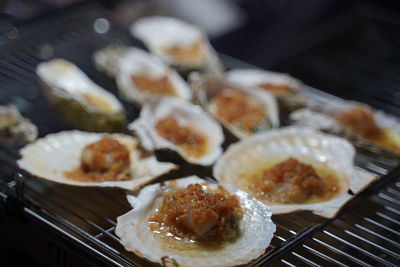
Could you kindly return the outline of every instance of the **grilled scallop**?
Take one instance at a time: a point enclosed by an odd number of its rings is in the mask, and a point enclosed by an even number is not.
[[[185,178],[170,181],[160,184],[154,184],[143,188],[137,196],[128,195],[128,201],[134,206],[132,210],[117,219],[116,233],[126,250],[131,251],[156,263],[162,264],[165,259],[173,260],[180,266],[228,266],[244,264],[262,255],[269,244],[275,230],[275,226],[272,222],[270,208],[240,190],[225,188],[219,185],[207,182],[195,176]]]
[[[355,153],[353,146],[344,139],[320,133],[310,129],[294,127],[289,127],[258,134],[230,146],[214,167],[213,172],[214,177],[223,185],[236,187],[248,192],[271,207],[273,214],[285,213],[303,210],[310,210],[314,213],[324,217],[333,217],[338,211],[352,196],[350,192],[356,193],[360,191],[376,178],[369,174],[356,170],[353,164]]]
[[[114,95],[99,86],[89,79],[88,76],[72,63],[63,59],[54,59],[50,61],[41,63],[37,66],[37,73],[43,85],[44,93],[55,110],[60,117],[73,126],[79,129],[90,131],[116,131],[122,129],[126,123],[123,106]]]
[[[221,126],[199,106],[188,103],[176,98],[170,97],[163,98],[155,98],[151,99],[144,105],[139,118],[128,126],[130,130],[134,130],[141,140],[144,147],[149,150],[158,149],[171,149],[177,152],[187,161],[194,164],[205,165],[212,165],[222,153],[221,145],[224,139]]]
[[[140,19],[133,24],[131,28],[131,32],[133,36],[144,42],[148,49],[168,64],[175,67],[179,70],[185,71],[192,70],[200,70],[212,73],[220,73],[222,69],[221,64],[215,52],[206,37],[201,30],[193,25],[177,19],[168,17],[155,16],[153,17],[145,17]]]
[[[130,136],[119,134],[90,133],[78,131],[67,131],[48,135],[24,147],[20,152],[22,157],[18,162],[19,167],[40,178],[59,183],[80,186],[117,187],[129,190],[135,189],[151,181],[156,177],[169,171],[175,168],[175,164],[158,162],[154,155],[141,149],[137,140]]]

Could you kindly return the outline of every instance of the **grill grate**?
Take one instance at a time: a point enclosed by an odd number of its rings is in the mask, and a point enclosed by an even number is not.
[[[292,251],[280,259],[280,263],[295,264],[301,263],[314,266],[326,263],[335,263],[339,265],[389,263],[399,258],[394,249],[398,244],[393,237],[399,234],[393,227],[399,214],[397,208],[399,204],[396,198],[399,193],[399,181],[391,187],[379,193],[373,200],[374,205],[363,206],[352,213],[345,214],[337,220],[329,221],[308,212],[293,214],[274,216],[273,220],[277,225],[277,230],[265,256],[255,261],[253,265],[260,265],[271,262],[293,247]],[[124,28],[111,22],[111,30],[105,34],[98,34],[93,29],[93,23],[96,18],[108,16],[97,6],[90,5],[73,12],[47,26],[37,27],[37,31],[48,31],[39,38],[32,34],[5,45],[0,51],[0,82],[4,88],[0,91],[0,104],[14,104],[39,127],[40,136],[70,128],[55,116],[41,95],[34,70],[37,64],[48,57],[63,57],[75,63],[86,72],[91,79],[115,94],[117,90],[113,81],[94,69],[91,58],[93,51],[110,43],[134,43]],[[25,195],[30,204],[25,208],[26,212],[42,219],[50,225],[57,228],[60,233],[74,239],[86,249],[95,251],[98,255],[117,265],[148,265],[149,263],[123,249],[114,233],[116,217],[130,210],[123,191],[115,189],[92,189],[60,185],[28,177],[26,184]],[[13,187],[15,183],[12,177],[16,169],[15,161],[18,157],[17,147],[9,149],[0,149],[0,178],[8,185],[3,187]],[[357,166],[382,177],[399,164],[396,160],[384,160],[374,159],[366,155],[358,154],[356,160]],[[377,238],[375,228],[384,229],[385,233],[379,232],[387,243],[378,248],[375,244],[381,244],[372,239],[367,239],[367,233]],[[222,57],[228,67],[242,66],[245,64],[226,56]],[[130,104],[124,103],[127,110],[128,119],[132,120],[139,113]],[[368,246],[360,245],[360,237],[373,242]],[[381,188],[393,175],[389,175],[375,187]],[[376,250],[385,254],[386,259],[377,259]],[[380,203],[386,201],[394,204],[387,205],[388,209],[383,210]],[[314,235],[312,239],[306,238],[319,230],[324,226],[323,230]],[[176,172],[170,176],[180,177],[184,173]],[[362,256],[366,254],[372,258],[367,260]],[[342,249],[345,244],[349,249]],[[308,241],[300,244],[303,239]],[[314,92],[323,95],[320,91]]]

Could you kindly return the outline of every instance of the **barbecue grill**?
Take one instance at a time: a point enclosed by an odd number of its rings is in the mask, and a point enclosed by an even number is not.
[[[122,190],[83,188],[56,184],[30,177],[16,166],[19,147],[0,148],[0,231],[4,248],[0,253],[7,254],[7,246],[14,247],[18,245],[31,258],[43,265],[72,266],[114,265],[121,266],[146,266],[152,264],[123,249],[114,232],[117,218],[131,209]],[[256,266],[269,264],[276,265],[326,266],[330,265],[349,266],[396,266],[400,264],[399,244],[400,228],[400,160],[394,156],[385,158],[359,152],[355,162],[359,169],[372,173],[380,177],[375,183],[345,206],[336,218],[328,220],[307,212],[273,216],[277,229],[273,239],[265,254],[249,264]],[[39,136],[69,129],[53,112],[41,94],[35,71],[36,65],[42,61],[55,57],[66,58],[80,67],[93,80],[116,95],[116,85],[111,79],[95,70],[91,59],[93,51],[112,43],[123,44],[138,44],[129,34],[126,28],[113,21],[109,13],[96,4],[86,4],[20,29],[20,37],[3,44],[0,48],[0,103],[15,105],[39,127]],[[326,37],[317,43],[306,42],[304,38],[296,41],[304,48],[300,51],[294,51],[292,56],[270,65],[275,69],[291,73],[316,87],[339,93],[341,97],[351,97],[399,115],[400,107],[396,102],[398,95],[394,88],[400,83],[395,71],[397,61],[389,62],[383,71],[374,71],[373,65],[389,55],[382,51],[378,51],[373,43],[363,42],[359,27],[386,27],[388,23],[393,27],[393,31],[400,29],[387,22],[368,17],[366,26],[360,18],[352,20],[352,24],[345,27],[341,33],[332,32],[334,39]],[[184,168],[161,178],[161,180],[195,173],[201,176],[210,174],[210,168],[199,168],[189,170]],[[324,58],[324,51],[332,51],[326,61],[337,79],[334,83],[325,86],[331,77],[317,69]],[[348,72],[345,64],[352,64],[366,73],[370,70],[376,75],[359,80],[355,73]],[[249,64],[221,54],[222,61],[228,68],[249,66]],[[96,31],[94,26],[99,19],[106,19],[110,24],[110,29],[105,32]],[[124,101],[129,121],[138,116],[138,110]],[[311,96],[334,99],[332,95],[310,87]],[[362,46],[361,52],[349,60],[352,49]],[[397,40],[386,40],[397,49],[400,44]],[[366,93],[360,90],[366,87],[377,89]],[[347,40],[347,46],[343,45],[343,40]]]

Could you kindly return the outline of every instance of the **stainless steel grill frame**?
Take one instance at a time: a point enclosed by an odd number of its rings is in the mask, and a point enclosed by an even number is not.
[[[265,255],[251,263],[256,266],[268,264],[305,265],[317,266],[322,265],[385,265],[394,266],[399,263],[400,254],[394,250],[400,246],[395,239],[399,234],[399,210],[400,180],[395,181],[400,175],[399,161],[395,159],[380,159],[366,154],[358,153],[355,164],[362,169],[380,176],[380,180],[354,199],[340,214],[337,219],[327,220],[307,212],[272,217],[278,229]],[[150,265],[150,263],[123,249],[114,233],[116,217],[130,210],[123,191],[114,189],[81,188],[55,184],[32,177],[17,168],[15,162],[18,157],[18,147],[0,149],[0,198],[5,207],[21,220],[31,220],[43,225],[60,237],[61,242],[70,242],[84,251],[95,264],[102,264],[126,266],[131,265]],[[112,29],[105,34],[96,33],[93,29],[93,22],[100,17],[110,18],[108,13],[96,5],[89,4],[65,13],[60,17],[48,19],[27,29],[27,34],[0,47],[0,83],[3,87],[0,93],[1,104],[14,104],[37,125],[41,136],[70,128],[54,115],[41,95],[35,72],[36,65],[49,57],[64,57],[76,63],[96,82],[116,94],[116,88],[113,81],[95,70],[91,58],[93,51],[110,43],[136,44],[124,27],[110,20]],[[210,169],[186,165],[181,170],[160,178],[163,179],[191,174],[210,175]],[[221,55],[223,61],[227,67],[246,66],[246,63]],[[124,102],[130,121],[139,113],[132,105]],[[316,89],[310,88],[313,93],[326,98],[335,98]],[[26,177],[24,182],[14,176],[18,170]],[[25,182],[24,194],[20,192]]]

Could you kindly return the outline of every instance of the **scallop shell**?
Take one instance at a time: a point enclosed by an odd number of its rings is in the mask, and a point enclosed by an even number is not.
[[[176,98],[170,97],[154,98],[150,100],[144,105],[139,118],[129,125],[128,128],[135,131],[139,137],[144,147],[149,150],[168,148],[176,151],[186,160],[191,163],[202,165],[212,165],[222,153],[221,145],[224,139],[221,126],[198,106],[188,103]],[[204,156],[198,157],[192,157],[176,145],[160,136],[155,129],[155,125],[158,120],[170,116],[174,118],[183,126],[189,127],[206,137],[210,141],[209,150]]]
[[[218,93],[228,88],[244,92],[255,100],[260,102],[268,116],[262,126],[260,130],[279,127],[279,114],[276,100],[274,96],[267,92],[259,90],[252,90],[252,88],[243,87],[230,83],[223,79],[206,75],[201,76],[197,73],[192,73],[189,78],[191,82],[191,85],[194,91],[196,100],[203,108],[213,115],[213,108],[209,101]],[[250,134],[231,124],[220,122],[233,134],[239,138],[245,138]],[[217,86],[208,86],[211,84],[217,84]]]
[[[286,86],[290,88],[291,92],[284,94],[274,94],[278,99],[282,108],[289,111],[305,105],[306,101],[305,97],[303,93],[305,89],[303,83],[299,80],[287,74],[258,69],[234,69],[226,72],[226,77],[228,81],[238,84],[242,86],[247,87],[259,88],[262,90],[266,90],[260,87],[261,84],[268,84]]]
[[[375,144],[368,140],[352,132],[341,127],[339,123],[332,117],[333,114],[347,110],[352,107],[356,106],[360,106],[364,109],[369,110],[373,113],[375,123],[381,128],[389,131],[392,141],[396,143],[400,148],[400,123],[399,119],[382,111],[374,110],[365,104],[353,101],[347,101],[337,98],[331,97],[329,98],[313,95],[309,102],[309,108],[301,109],[290,114],[290,120],[294,122],[294,124],[309,127],[315,129],[321,130],[341,136],[347,139],[358,147],[370,152],[376,153],[380,155],[391,157],[396,156],[395,154],[400,154],[400,151],[392,151]]]
[[[205,70],[212,73],[222,73],[222,66],[216,53],[205,36],[198,27],[178,19],[169,17],[154,16],[152,17],[144,17],[135,22],[131,27],[131,32],[133,36],[144,42],[148,49],[168,64],[173,66],[180,70],[186,71],[189,70]],[[184,61],[167,53],[167,49],[178,47],[187,48],[197,43],[200,45],[200,58],[189,61],[188,60]]]
[[[57,183],[80,186],[115,187],[131,190],[135,189],[151,181],[156,177],[168,172],[176,167],[175,165],[170,163],[158,162],[154,155],[139,149],[137,140],[130,136],[119,134],[112,134],[111,136],[127,147],[130,151],[131,163],[131,179],[123,181],[85,182],[72,180],[65,177],[64,172],[73,170],[80,166],[80,155],[84,147],[101,139],[106,134],[98,133],[92,133],[77,131],[66,131],[54,134],[50,134],[26,146],[20,150],[22,157],[17,163],[19,167],[38,177]]]
[[[74,127],[84,130],[93,131],[115,131],[121,129],[126,123],[122,105],[116,97],[90,80],[81,70],[69,61],[62,59],[54,59],[50,61],[41,63],[37,66],[37,73],[43,83],[44,92],[49,101],[53,106],[58,115]],[[101,100],[101,104],[94,104],[93,99]],[[89,95],[93,100],[88,99]]]
[[[341,138],[321,133],[307,128],[291,127],[273,130],[255,135],[238,143],[231,145],[225,153],[216,164],[213,169],[213,175],[222,185],[240,187],[241,178],[240,173],[250,164],[265,159],[270,159],[294,157],[303,160],[307,160],[309,164],[317,163],[322,164],[335,172],[338,179],[340,189],[334,197],[327,201],[309,204],[281,204],[267,203],[272,210],[273,214],[277,214],[286,213],[303,210],[309,210],[318,215],[329,218],[334,217],[341,207],[353,196],[349,194],[349,189],[354,193],[358,193],[376,178],[370,174],[356,169],[353,164],[355,153],[354,147],[348,142]]]
[[[121,95],[128,101],[141,104],[150,96],[155,94],[147,94],[141,92],[131,78],[133,74],[140,75],[154,79],[166,76],[172,87],[175,96],[184,100],[190,101],[192,97],[192,92],[190,88],[180,75],[174,70],[165,65],[160,59],[140,49],[130,49],[118,63],[118,70],[116,74],[116,81]]]
[[[234,189],[228,189],[229,192],[237,196],[244,211],[243,217],[239,223],[239,228],[242,232],[241,236],[233,243],[226,244],[223,248],[214,250],[176,250],[166,247],[154,237],[152,233],[148,228],[147,218],[155,209],[160,201],[165,189],[183,188],[190,184],[199,183],[203,184],[206,181],[194,176],[190,176],[182,179],[171,181],[167,181],[165,185],[159,184],[153,184],[142,189],[137,197],[130,195],[128,199],[134,209],[117,218],[116,235],[120,237],[120,241],[127,251],[131,251],[154,262],[162,264],[162,259],[166,256],[175,260],[179,266],[205,266],[209,267],[238,265],[247,263],[263,254],[268,246],[271,240],[276,228],[271,219],[271,212],[268,207],[255,199],[248,196],[245,192]],[[209,183],[205,186],[215,187],[218,185]]]
[[[4,145],[11,145],[23,143],[30,142],[36,139],[38,132],[37,127],[29,120],[23,117],[15,106],[0,106],[0,146]]]

